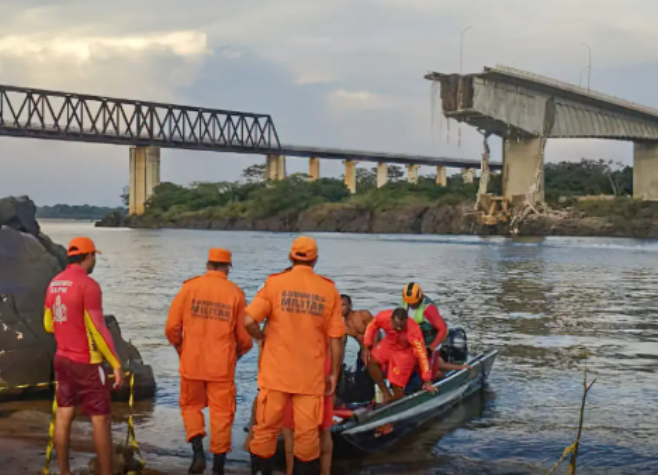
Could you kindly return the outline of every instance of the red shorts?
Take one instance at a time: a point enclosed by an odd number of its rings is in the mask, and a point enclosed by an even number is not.
[[[323,418],[320,427],[320,431],[325,431],[330,430],[333,424],[333,395],[324,397],[323,412]],[[292,400],[290,397],[286,404],[284,411],[283,428],[285,429],[294,430],[294,416],[293,411]]]
[[[387,372],[387,377],[390,384],[401,388],[405,388],[414,371],[417,364],[417,360],[412,348],[401,350],[394,347],[394,343],[386,337],[372,349],[372,357],[380,366],[382,370]]]
[[[88,416],[102,416],[109,415],[111,402],[110,389],[105,372],[101,365],[75,362],[64,357],[56,356],[54,366],[57,383],[57,403],[59,407],[70,407],[81,406],[81,413]]]

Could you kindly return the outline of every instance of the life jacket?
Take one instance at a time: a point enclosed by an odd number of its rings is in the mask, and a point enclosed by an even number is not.
[[[425,309],[430,305],[434,305],[434,303],[431,299],[424,295],[419,305],[410,317],[419,325],[423,334],[425,344],[427,348],[435,339],[439,331],[428,321],[426,319],[424,315]],[[409,305],[403,301],[401,306],[408,312]]]

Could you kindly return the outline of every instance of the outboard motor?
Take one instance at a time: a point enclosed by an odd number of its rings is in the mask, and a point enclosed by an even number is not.
[[[442,345],[440,351],[440,355],[443,360],[448,363],[463,364],[468,360],[467,336],[465,331],[461,328],[456,328],[449,331],[448,335]]]

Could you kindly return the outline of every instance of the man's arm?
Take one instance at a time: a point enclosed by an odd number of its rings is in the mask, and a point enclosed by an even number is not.
[[[365,348],[369,349],[375,344],[375,340],[379,331],[381,327],[381,323],[375,316],[368,325],[366,329],[363,343]]]
[[[266,335],[261,330],[259,324],[269,317],[272,309],[271,300],[269,293],[270,287],[267,286],[267,281],[256,294],[253,300],[245,310],[244,323],[247,333],[258,342],[262,342]]]
[[[429,347],[431,351],[435,351],[438,346],[444,341],[448,334],[448,329],[446,324],[444,320],[440,314],[438,308],[434,305],[429,305],[425,310],[424,315],[427,320],[437,329],[438,333],[434,341],[430,345]]]
[[[419,326],[414,321],[408,321],[407,328],[408,341],[412,347],[419,364],[421,379],[425,382],[431,381],[432,375],[430,365],[425,347],[423,336]]]
[[[84,297],[85,323],[98,349],[111,366],[115,369],[121,369],[122,366],[114,348],[114,344],[110,333],[105,323],[102,308],[102,297],[100,287],[95,281],[91,281],[85,286]]]
[[[54,333],[54,326],[52,310],[52,301],[50,292],[48,291],[45,301],[44,314],[44,328],[47,333]],[[51,289],[49,285],[48,290]]]
[[[253,346],[253,341],[250,335],[247,331],[244,324],[245,318],[244,318],[246,306],[245,298],[243,293],[241,293],[236,306],[236,315],[237,315],[235,327],[235,334],[238,359],[243,356],[251,350]]]
[[[165,328],[165,335],[170,343],[180,355],[182,350],[183,330],[183,320],[185,296],[186,296],[185,287],[183,286],[172,302],[169,312]]]
[[[342,317],[341,304],[341,297],[336,288],[334,298],[334,304],[331,312],[328,318],[327,332],[329,357],[331,361],[331,371],[326,395],[334,394],[342,366],[344,354],[344,340],[346,333],[345,324]]]

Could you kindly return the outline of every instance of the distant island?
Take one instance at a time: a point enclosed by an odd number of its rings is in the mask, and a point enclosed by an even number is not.
[[[324,178],[313,181],[306,174],[294,174],[280,181],[265,181],[264,165],[255,165],[244,170],[241,182],[198,182],[185,186],[165,182],[156,187],[143,216],[129,216],[113,211],[95,225],[101,227],[168,228],[302,232],[401,233],[408,234],[466,234],[533,235],[604,236],[658,238],[658,202],[632,199],[633,168],[599,160],[583,159],[579,162],[546,163],[544,168],[546,204],[541,212],[529,216],[513,229],[504,223],[496,227],[479,225],[474,208],[479,179],[464,184],[461,175],[449,176],[447,186],[437,186],[435,176],[420,177],[418,184],[409,184],[401,167],[389,166],[389,182],[377,189],[376,169],[357,168],[357,194],[350,194],[342,179]],[[501,174],[491,174],[487,191],[499,196],[502,191]]]
[[[36,219],[60,219],[83,220],[100,220],[109,214],[127,214],[126,208],[118,208],[102,207],[86,205],[77,205],[57,204],[53,206],[37,206]]]

